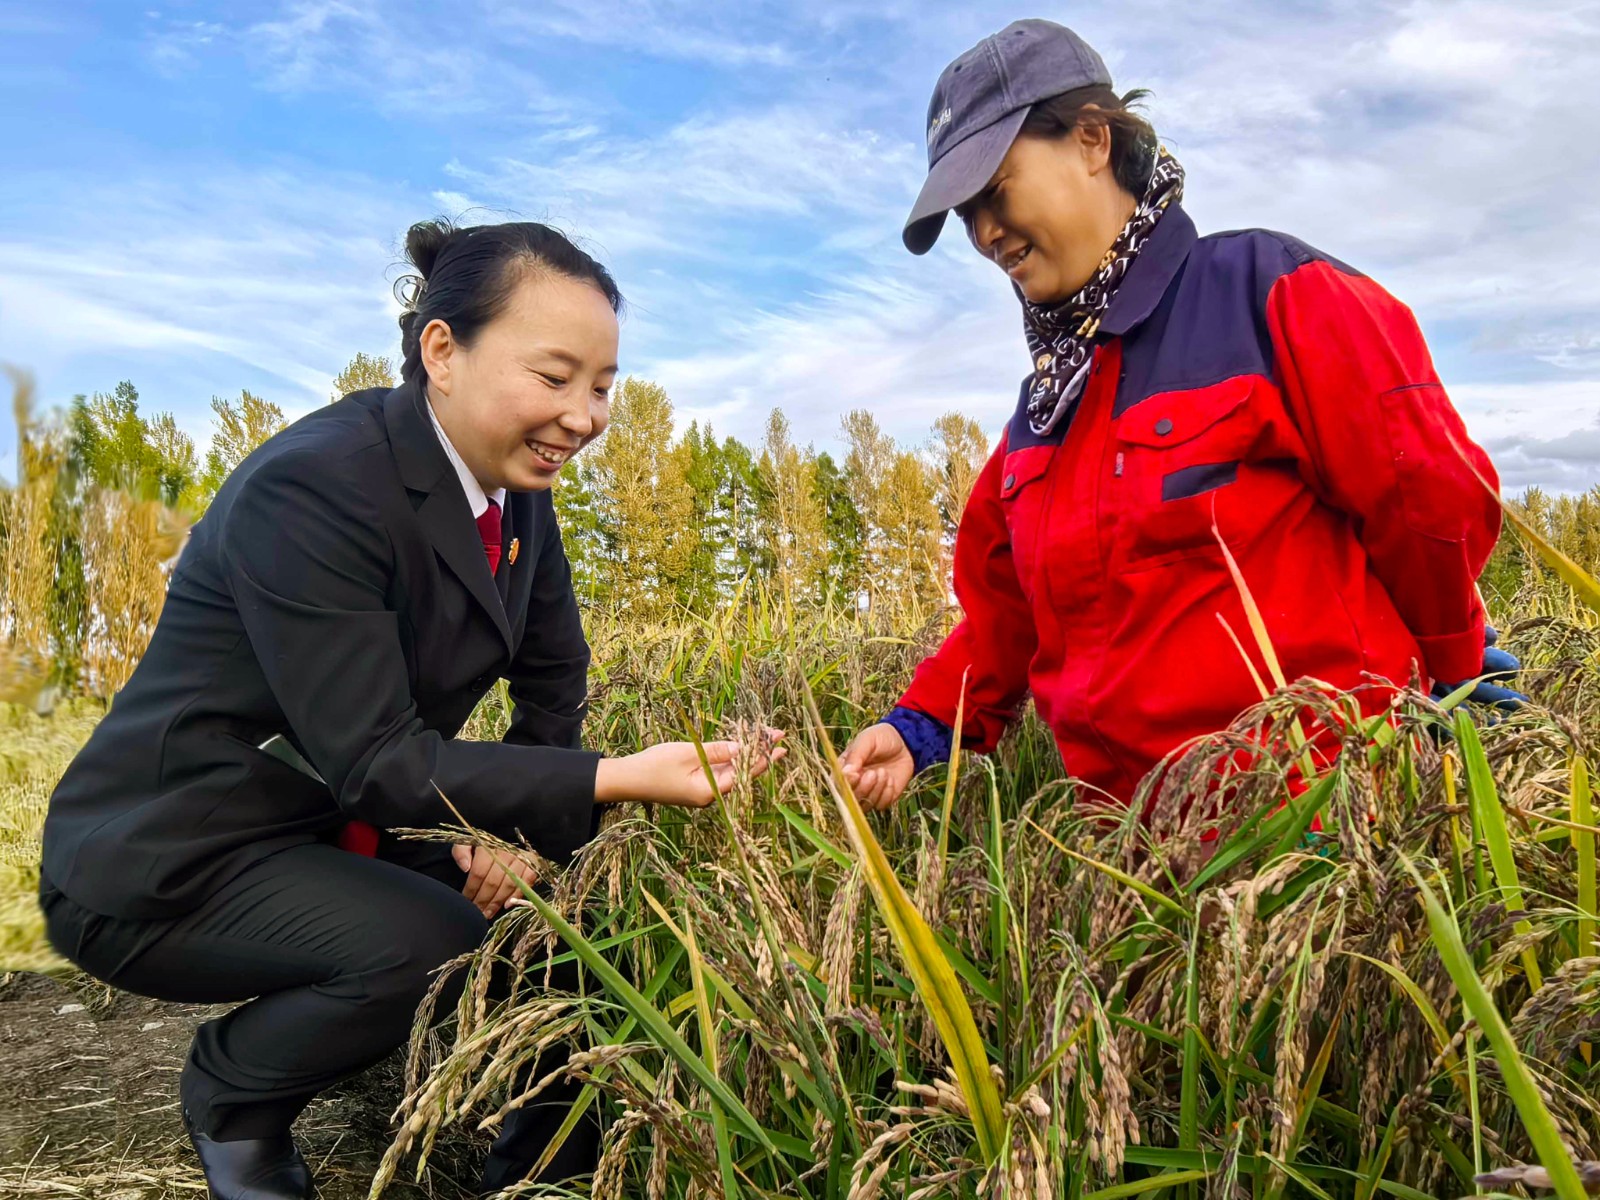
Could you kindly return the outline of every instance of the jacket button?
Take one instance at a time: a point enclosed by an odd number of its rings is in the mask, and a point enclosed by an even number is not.
[[[1156,434],[1164,436],[1170,433],[1173,428],[1173,422],[1167,418],[1162,418],[1155,424],[1154,429]]]
[[[1007,475],[1003,482],[1003,489],[1008,490],[1012,488],[1015,484],[1015,474]]]

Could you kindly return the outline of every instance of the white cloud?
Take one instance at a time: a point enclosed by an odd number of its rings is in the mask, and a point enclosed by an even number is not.
[[[1535,485],[1553,491],[1584,491],[1600,483],[1600,380],[1561,380],[1538,383],[1470,383],[1453,385],[1449,391],[1474,437],[1488,450],[1500,474],[1503,490],[1513,495]]]
[[[724,67],[780,67],[790,65],[797,55],[788,46],[750,36],[752,6],[729,6],[723,11],[692,0],[544,0],[540,4],[496,3],[489,5],[490,21],[504,33],[519,35],[523,45],[534,46],[551,37],[629,50],[633,53],[709,63]]]
[[[85,379],[67,374],[68,364],[85,356],[169,362],[176,375],[212,375],[211,390],[186,395],[164,394],[144,381],[145,396],[155,408],[171,408],[187,430],[204,434],[210,394],[234,393],[245,384],[296,414],[326,400],[331,378],[358,349],[384,353],[396,340],[393,303],[384,280],[397,259],[389,239],[404,228],[406,209],[361,179],[310,180],[279,172],[224,173],[205,180],[127,179],[67,196],[58,182],[39,177],[16,181],[19,188],[56,197],[62,233],[0,243],[0,358],[35,369],[45,401],[58,404],[74,392],[107,388],[120,377]]]
[[[644,372],[663,383],[682,406],[685,419],[715,415],[720,429],[749,438],[757,433],[769,408],[782,407],[796,424],[796,437],[830,445],[837,437],[840,416],[855,408],[871,409],[885,428],[908,441],[922,441],[935,417],[954,408],[971,414],[991,428],[1001,426],[1014,404],[1017,384],[1026,369],[1015,313],[1005,304],[966,310],[942,303],[941,289],[917,280],[871,274],[842,279],[835,288],[787,305],[734,318],[723,332],[724,349],[677,358],[666,356],[648,361]],[[960,266],[932,273],[973,293],[976,284]]]
[[[87,344],[221,354],[303,389],[393,328],[384,272],[404,226],[430,212],[549,220],[574,233],[614,268],[632,306],[624,341],[625,364],[662,380],[685,416],[711,416],[721,432],[757,437],[768,406],[783,405],[803,438],[832,439],[840,412],[870,406],[896,435],[918,440],[938,413],[959,406],[996,428],[1027,365],[1010,288],[950,230],[934,254],[916,260],[899,247],[899,225],[923,173],[922,106],[941,65],[1015,15],[998,4],[820,4],[478,0],[441,22],[435,9],[373,0],[287,0],[262,21],[151,22],[155,50],[178,72],[213,54],[235,53],[270,92],[349,95],[396,119],[397,137],[419,120],[450,131],[448,158],[414,184],[223,168],[209,177],[99,188],[92,196],[63,176],[34,186],[62,199],[62,228],[92,236],[13,237],[3,261],[0,333],[62,356]],[[1204,230],[1256,225],[1284,229],[1371,273],[1418,311],[1471,428],[1503,454],[1508,485],[1600,478],[1600,461],[1563,447],[1593,422],[1600,372],[1600,159],[1588,146],[1600,95],[1600,11],[1591,0],[1341,0],[1194,6],[1168,2],[1140,7],[1085,2],[1068,19],[1103,52],[1122,86],[1151,85],[1157,124],[1189,170],[1188,205]]]
[[[250,22],[223,8],[217,21],[182,20],[157,12],[147,13],[147,57],[158,72],[174,78],[195,67],[206,54],[233,54],[255,71],[262,86],[281,93],[345,93],[388,115],[436,120],[491,115],[555,119],[565,114],[566,103],[551,95],[521,57],[496,53],[496,47],[484,44],[470,25],[431,9],[367,0],[285,0],[271,19]]]

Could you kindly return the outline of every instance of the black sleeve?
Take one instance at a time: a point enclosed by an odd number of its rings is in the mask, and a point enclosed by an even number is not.
[[[344,811],[380,827],[429,827],[454,820],[438,793],[442,791],[469,823],[504,836],[521,832],[541,854],[563,861],[588,837],[598,755],[559,745],[522,745],[449,740],[423,725],[417,713],[399,637],[399,618],[387,599],[394,556],[381,514],[345,474],[310,456],[284,455],[260,467],[231,504],[222,533],[222,560],[243,626],[273,694],[299,744]]]

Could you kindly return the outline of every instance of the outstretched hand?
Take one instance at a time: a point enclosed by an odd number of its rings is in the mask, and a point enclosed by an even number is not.
[[[840,763],[845,778],[864,810],[871,812],[884,811],[891,807],[904,791],[915,773],[914,759],[899,731],[889,723],[877,723],[865,729],[854,738],[841,756]]]
[[[624,758],[602,760],[596,782],[596,802],[635,801],[701,809],[732,790],[742,765],[746,765],[750,779],[758,778],[787,754],[779,744],[786,734],[781,730],[767,727],[758,739],[702,742],[710,777],[693,742],[661,743]]]

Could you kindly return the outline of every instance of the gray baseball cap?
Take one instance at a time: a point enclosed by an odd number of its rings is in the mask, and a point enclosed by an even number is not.
[[[925,254],[937,240],[949,211],[973,198],[987,186],[1018,133],[1032,105],[1059,94],[1092,85],[1111,86],[1111,76],[1099,54],[1072,31],[1048,20],[1029,19],[1015,22],[955,59],[940,75],[929,106],[927,133],[929,173],[903,230],[904,244],[915,254]]]

